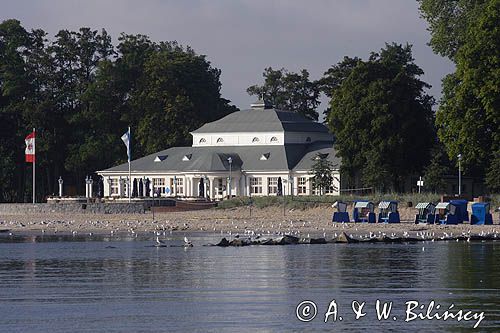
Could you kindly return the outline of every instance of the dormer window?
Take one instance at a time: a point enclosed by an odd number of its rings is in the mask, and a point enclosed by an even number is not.
[[[311,142],[311,137],[307,137],[306,140],[307,143]]]
[[[222,138],[218,138],[217,141],[217,143],[223,143],[224,141],[224,139]]]
[[[205,138],[201,138],[199,141],[200,144],[206,143],[206,139]]]
[[[261,155],[260,160],[268,160],[270,156],[270,155],[269,151],[268,153],[265,153]]]
[[[252,140],[252,143],[256,143],[260,141],[258,137],[254,137]]]
[[[169,155],[159,155],[155,157],[154,162],[160,162],[164,161],[167,157]]]
[[[315,160],[323,160],[327,158],[329,154],[327,153],[318,153],[314,159]]]
[[[270,140],[271,143],[275,142],[279,142],[278,141],[277,137],[272,137]]]
[[[193,154],[186,154],[182,159],[182,161],[189,161],[191,159],[192,155]]]

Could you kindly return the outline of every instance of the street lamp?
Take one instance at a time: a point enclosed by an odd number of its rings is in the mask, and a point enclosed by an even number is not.
[[[461,196],[461,190],[462,186],[461,185],[461,165],[462,155],[460,154],[457,155],[458,161],[459,170],[458,177],[458,195]]]
[[[59,186],[59,197],[62,197],[63,195],[63,180],[61,176],[60,176],[58,180]]]
[[[231,198],[231,193],[232,177],[232,158],[231,156],[227,158],[229,165],[229,185],[228,183],[229,189],[229,198]]]

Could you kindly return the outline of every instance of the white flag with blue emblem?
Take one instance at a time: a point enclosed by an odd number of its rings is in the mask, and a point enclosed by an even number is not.
[[[130,126],[125,134],[123,134],[121,138],[124,143],[125,144],[127,148],[128,162],[132,161],[131,160],[130,147],[130,136],[131,138],[130,130]]]

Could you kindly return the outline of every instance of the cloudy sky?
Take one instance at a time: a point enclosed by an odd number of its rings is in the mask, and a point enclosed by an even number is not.
[[[0,0],[0,19],[15,18],[20,20],[25,28],[42,28],[52,36],[60,29],[76,30],[83,26],[99,29],[104,28],[112,35],[115,44],[119,33],[146,34],[153,40],[176,40],[184,45],[190,45],[197,53],[205,54],[214,66],[222,70],[222,95],[240,108],[247,108],[254,99],[246,94],[246,87],[261,82],[263,69],[269,66],[297,71],[303,68],[308,69],[313,79],[319,78],[331,65],[336,63],[345,55],[367,58],[370,52],[379,50],[387,42],[412,43],[415,61],[425,72],[424,80],[432,85],[431,94],[439,99],[441,78],[454,69],[451,63],[437,55],[426,44],[430,38],[426,28],[426,22],[420,18],[416,0],[237,0],[73,0]]]

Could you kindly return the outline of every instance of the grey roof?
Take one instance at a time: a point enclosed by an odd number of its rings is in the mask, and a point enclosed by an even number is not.
[[[306,149],[302,153],[303,155],[301,159],[295,166],[293,169],[295,171],[299,171],[310,170],[315,162],[315,159],[319,154],[325,158],[332,163],[335,169],[340,169],[340,158],[336,156],[336,151],[333,147],[333,142],[315,142],[305,147]]]
[[[310,166],[314,163],[311,159],[319,152],[325,152],[329,154],[328,158],[334,154],[331,142],[325,143],[318,142],[311,144],[307,144],[255,146],[177,147],[168,149],[131,161],[131,172],[157,172],[161,171],[184,172],[206,172],[229,171],[228,157],[232,157],[232,170],[259,171],[302,170],[310,170]],[[107,172],[123,172],[128,171],[128,164],[125,163],[102,171]],[[267,159],[261,159],[262,155],[270,154]],[[334,161],[339,161],[335,156]]]
[[[328,129],[325,125],[309,120],[295,112],[285,111],[274,109],[251,109],[234,112],[216,121],[205,124],[198,129],[193,131],[193,133],[215,133],[238,132],[268,132],[277,131],[300,132],[314,132],[329,133]]]

